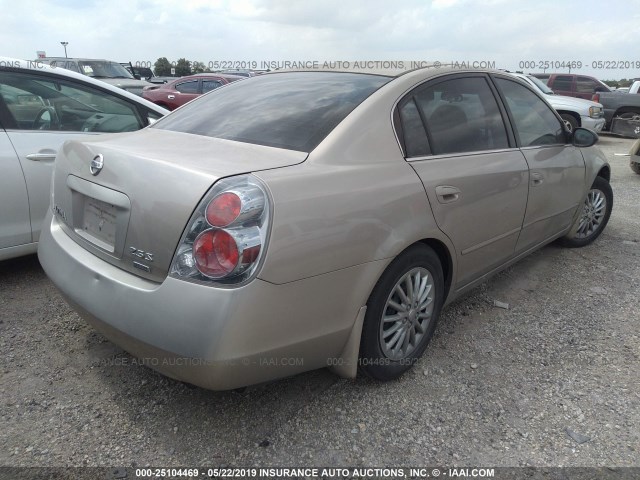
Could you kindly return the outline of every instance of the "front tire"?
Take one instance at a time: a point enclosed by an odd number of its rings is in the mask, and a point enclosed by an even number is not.
[[[630,165],[631,168],[634,173],[639,174],[640,174],[640,164],[635,162],[631,162]]]
[[[574,116],[569,114],[564,113],[560,115],[565,124],[566,128],[567,126],[568,131],[572,133],[575,129],[579,127],[578,121]]]
[[[422,244],[417,244],[404,251],[388,266],[369,297],[360,347],[360,371],[375,379],[385,381],[397,378],[411,368],[424,352],[435,330],[444,298],[444,281],[442,268],[439,258],[431,248]]]
[[[613,203],[613,192],[608,180],[597,176],[585,199],[580,216],[577,220],[578,224],[578,229],[572,228],[571,233],[562,239],[561,242],[564,246],[571,247],[582,247],[591,243],[602,233],[608,222],[611,214]]]

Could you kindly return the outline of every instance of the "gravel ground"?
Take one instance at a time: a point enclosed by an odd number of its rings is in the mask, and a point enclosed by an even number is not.
[[[432,344],[415,369],[399,380],[384,384],[361,378],[351,382],[321,370],[238,392],[211,392],[168,379],[143,366],[132,364],[132,358],[91,329],[66,305],[33,256],[0,263],[0,466],[295,466],[306,465],[329,466],[435,465],[460,466],[640,466],[640,340],[638,294],[640,283],[640,176],[631,172],[626,157],[614,157],[613,152],[627,152],[632,142],[603,135],[600,144],[613,166],[614,210],[609,225],[598,241],[584,249],[563,249],[553,244],[525,259],[445,309]],[[509,304],[509,310],[492,306],[495,299]]]

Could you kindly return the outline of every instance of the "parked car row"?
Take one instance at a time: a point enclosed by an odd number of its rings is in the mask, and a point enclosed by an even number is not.
[[[212,389],[231,389],[330,365],[340,375],[353,378],[359,370],[378,380],[394,379],[409,369],[426,349],[444,305],[495,273],[555,239],[572,248],[591,244],[604,230],[613,206],[609,164],[596,146],[596,132],[567,124],[534,84],[504,71],[424,69],[401,73],[305,71],[272,73],[236,81],[202,95],[143,130],[66,142],[57,155],[49,209],[43,225],[38,254],[44,270],[84,318],[114,342],[171,377]]]
[[[576,97],[591,100],[600,104],[603,109],[605,121],[605,128],[611,132],[632,137],[640,137],[640,96],[635,95],[640,89],[640,81],[635,81],[630,88],[623,87],[613,90],[601,81],[592,77],[582,75],[553,73],[531,74],[543,82],[557,94]]]

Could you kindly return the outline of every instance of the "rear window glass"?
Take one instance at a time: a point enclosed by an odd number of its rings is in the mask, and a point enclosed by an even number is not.
[[[324,72],[292,72],[255,77],[218,88],[159,121],[151,128],[156,128],[306,152],[310,152],[359,104],[376,90],[389,81],[391,77],[365,74]]]

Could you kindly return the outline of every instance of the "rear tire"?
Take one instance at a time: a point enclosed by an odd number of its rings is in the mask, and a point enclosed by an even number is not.
[[[435,330],[444,298],[444,282],[443,273],[439,258],[431,248],[422,244],[417,244],[404,251],[389,265],[374,288],[368,300],[361,341],[359,367],[362,372],[375,379],[385,381],[397,378],[411,368],[424,352]]]
[[[586,197],[582,207],[582,211],[577,221],[579,225],[578,229],[574,232],[562,238],[561,242],[564,246],[573,248],[586,246],[591,243],[602,233],[608,222],[611,214],[613,203],[613,191],[608,181],[602,177],[596,177],[591,188]]]
[[[637,173],[635,174],[640,174],[640,164],[635,162],[631,162],[630,165],[631,168],[633,172]]]

